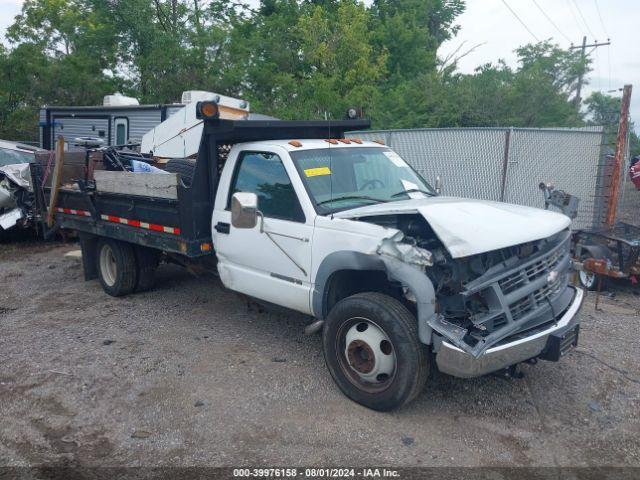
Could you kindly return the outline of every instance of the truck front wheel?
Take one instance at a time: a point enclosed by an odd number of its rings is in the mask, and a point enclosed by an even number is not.
[[[128,243],[109,239],[102,239],[98,245],[97,259],[99,278],[101,284],[105,292],[110,295],[116,297],[126,295],[132,292],[136,286],[137,276],[137,267],[135,253],[132,245]]]
[[[366,292],[347,297],[336,304],[328,316],[323,333],[323,347],[326,364],[333,378],[343,393],[356,402],[375,410],[385,411],[398,408],[414,399],[423,389],[427,378],[429,367],[426,347],[419,342],[416,319],[397,299],[375,292]]]

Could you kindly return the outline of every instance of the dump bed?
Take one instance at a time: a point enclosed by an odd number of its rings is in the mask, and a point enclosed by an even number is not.
[[[231,147],[235,144],[248,141],[321,138],[328,139],[344,137],[344,132],[368,128],[370,122],[363,120],[324,121],[279,121],[225,120],[204,120],[204,127],[192,181],[188,186],[176,174],[152,173],[137,173],[103,170],[99,153],[88,155],[81,169],[76,168],[64,176],[53,210],[55,214],[55,229],[67,229],[107,237],[192,257],[212,254],[214,249],[211,237],[211,220],[219,176]],[[38,185],[37,202],[43,217],[50,203],[52,189],[50,178],[51,165],[42,162],[34,166],[34,183]]]

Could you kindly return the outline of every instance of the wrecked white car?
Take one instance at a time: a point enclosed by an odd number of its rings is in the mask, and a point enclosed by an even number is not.
[[[62,192],[56,218],[58,226],[80,231],[86,279],[98,278],[106,292],[116,296],[150,288],[159,259],[168,257],[185,263],[214,257],[222,284],[233,291],[315,317],[306,332],[322,330],[324,354],[329,371],[341,390],[355,401],[378,410],[396,409],[422,392],[431,366],[458,377],[473,377],[504,369],[524,361],[559,360],[578,340],[578,317],[584,293],[569,284],[569,218],[557,213],[513,205],[439,196],[397,153],[382,144],[344,138],[344,131],[366,128],[366,121],[300,122],[233,121],[217,119],[215,104],[203,102],[197,106],[205,125],[197,161],[178,160],[177,176],[161,175],[139,176],[126,172],[104,172],[82,191]]]
[[[31,182],[30,163],[22,163],[18,164],[0,166],[0,233],[17,225],[24,226],[28,225],[33,219],[34,203],[33,190]]]

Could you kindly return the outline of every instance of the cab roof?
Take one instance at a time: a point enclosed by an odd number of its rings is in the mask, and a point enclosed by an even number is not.
[[[261,144],[280,147],[291,152],[306,150],[328,148],[346,148],[369,147],[385,147],[387,146],[377,142],[360,140],[359,142],[354,142],[353,138],[358,138],[356,133],[345,139],[334,141],[336,139],[300,139],[296,138],[285,140],[268,140],[260,141]]]

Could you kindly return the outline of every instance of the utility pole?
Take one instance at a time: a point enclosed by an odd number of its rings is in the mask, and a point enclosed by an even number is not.
[[[609,191],[610,192],[606,220],[606,224],[611,227],[615,224],[620,184],[620,178],[626,150],[626,142],[628,134],[630,101],[632,90],[632,85],[625,85],[623,89],[623,94],[621,104],[621,108],[617,135],[613,169],[611,177],[611,183]]]
[[[607,42],[599,43],[596,41],[592,44],[587,45],[587,37],[583,35],[583,40],[581,46],[572,46],[568,49],[581,49],[581,56],[583,63],[583,65],[586,64],[586,48],[589,47],[597,48],[601,46],[605,46],[610,45],[610,39],[607,39]],[[578,108],[580,107],[581,97],[581,92],[583,84],[584,69],[579,74],[576,95],[574,99],[574,105]]]

